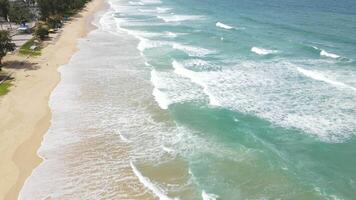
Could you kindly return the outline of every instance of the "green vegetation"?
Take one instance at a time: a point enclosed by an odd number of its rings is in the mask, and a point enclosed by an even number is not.
[[[36,38],[32,38],[23,45],[21,47],[19,51],[20,54],[24,55],[37,56],[41,55],[41,46],[39,42],[35,40],[37,39]],[[32,48],[35,47],[37,48]]]
[[[9,12],[10,6],[10,4],[8,0],[0,0],[0,17],[2,17],[6,20],[7,20]]]
[[[10,35],[8,31],[0,31],[0,72],[1,70],[2,62],[2,58],[8,53],[6,52],[14,51],[15,49],[15,44],[13,43],[12,42]]]
[[[37,4],[40,10],[41,16],[42,19],[46,21],[49,17],[54,16],[62,16],[64,17],[69,16],[76,13],[79,9],[83,8],[86,3],[90,1],[88,0],[37,0]]]
[[[10,3],[9,9],[8,16],[11,22],[13,22],[19,24],[23,23],[28,22],[34,19],[35,16],[31,12],[29,8],[27,3],[22,0],[17,0],[15,1]]]
[[[47,38],[49,34],[49,29],[48,25],[44,24],[42,24],[38,23],[36,27],[35,34],[34,32],[35,37],[36,37],[41,40],[43,40]]]
[[[49,28],[54,29],[61,28],[63,24],[62,21],[63,19],[64,18],[58,15],[54,16],[52,16],[47,19],[47,23],[49,27]]]
[[[9,92],[9,88],[10,88],[12,84],[11,83],[8,79],[7,81],[2,82],[0,85],[0,96],[4,95]]]

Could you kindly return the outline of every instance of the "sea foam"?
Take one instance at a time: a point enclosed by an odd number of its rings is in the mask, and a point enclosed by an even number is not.
[[[215,194],[210,193],[206,193],[205,190],[203,190],[201,195],[203,200],[215,200],[219,198],[219,196]]]
[[[265,55],[277,53],[279,51],[266,49],[256,47],[252,47],[251,50],[251,52],[255,53],[259,55]]]
[[[300,67],[297,67],[297,70],[304,75],[315,80],[322,81],[337,87],[347,88],[352,90],[355,91],[356,91],[356,88],[341,82],[334,80],[331,79],[327,77],[321,73],[317,71],[313,70],[307,70]]]
[[[164,7],[157,7],[156,9],[157,13],[165,13],[171,10],[172,10],[172,8]]]
[[[216,23],[216,27],[217,27],[229,30],[234,28],[234,27],[224,24],[220,22],[218,22]]]
[[[201,57],[205,56],[209,54],[213,54],[217,52],[214,50],[207,49],[200,47],[193,46],[181,44],[179,43],[172,43],[172,48],[179,50],[180,50],[186,53],[190,56]]]
[[[160,0],[141,0],[142,3],[143,1],[143,3],[148,5],[153,4],[162,4],[162,1]]]
[[[327,52],[325,50],[321,50],[320,55],[326,57],[327,57],[331,58],[336,59],[341,57],[339,55]]]
[[[154,70],[152,70],[151,73],[151,81],[154,86],[153,92],[152,94],[154,97],[159,106],[163,109],[168,109],[169,104],[170,106],[170,101],[165,93],[161,92],[159,88],[158,89],[160,82],[159,84],[159,79],[156,71]]]
[[[134,6],[139,5],[141,5],[139,6],[144,5],[144,3],[140,1],[129,1],[130,6],[131,5],[136,5]]]
[[[319,51],[320,56],[331,58],[336,59],[340,58],[342,57],[338,55],[333,53],[328,52],[315,46],[312,46],[312,48],[313,48],[318,51]]]
[[[187,69],[180,63],[174,60],[172,63],[173,68],[175,69],[174,71],[175,73],[188,78],[193,82],[197,84],[202,87],[204,92],[209,98],[209,103],[214,106],[220,106],[220,104],[216,97],[210,92],[207,85],[203,79],[199,76],[199,72],[195,72]]]
[[[165,22],[179,22],[184,21],[201,20],[205,18],[203,16],[195,15],[158,15],[157,18],[163,20]]]
[[[134,173],[142,184],[147,188],[153,192],[160,200],[172,200],[174,199],[170,198],[166,195],[164,190],[158,186],[154,185],[148,178],[143,176],[141,173],[132,162],[133,161],[130,161],[130,165]]]

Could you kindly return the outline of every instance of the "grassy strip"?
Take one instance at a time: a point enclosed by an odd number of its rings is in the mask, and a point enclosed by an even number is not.
[[[36,42],[35,43],[35,38],[33,38],[29,40],[24,44],[22,45],[19,51],[20,54],[24,55],[37,56],[41,55],[41,47],[40,43]],[[31,49],[30,48],[35,45],[36,47],[37,45],[37,48],[33,50]]]
[[[4,82],[0,84],[0,96],[4,95],[9,92],[9,89],[11,85],[12,85],[10,81],[8,80],[9,81],[4,81]]]

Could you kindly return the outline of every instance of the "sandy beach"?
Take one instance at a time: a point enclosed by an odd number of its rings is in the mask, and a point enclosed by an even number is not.
[[[0,178],[0,199],[17,199],[20,190],[26,179],[32,171],[41,161],[36,152],[40,145],[43,137],[50,125],[51,115],[50,109],[48,103],[51,92],[56,86],[60,79],[60,75],[57,70],[59,66],[67,63],[71,57],[76,51],[77,40],[85,35],[94,28],[90,24],[93,14],[103,7],[104,4],[102,0],[95,0],[88,4],[86,8],[69,22],[65,26],[61,34],[54,44],[51,44],[42,50],[42,55],[38,57],[28,58],[16,55],[8,55],[4,60],[5,64],[8,63],[10,67],[3,69],[7,72],[11,73],[14,78],[11,90],[8,94],[0,98]]]

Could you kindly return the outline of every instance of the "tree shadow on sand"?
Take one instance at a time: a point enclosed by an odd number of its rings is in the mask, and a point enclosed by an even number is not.
[[[4,81],[10,80],[14,80],[14,79],[11,75],[5,74],[0,73],[0,83]]]
[[[33,63],[26,61],[8,61],[3,63],[3,68],[6,69],[17,69],[32,70],[36,70],[40,68],[38,64],[39,63]]]

